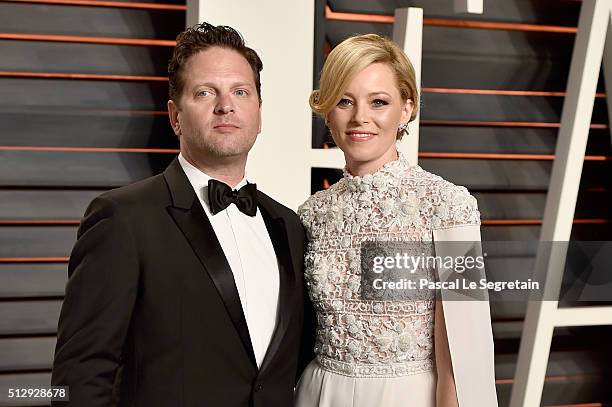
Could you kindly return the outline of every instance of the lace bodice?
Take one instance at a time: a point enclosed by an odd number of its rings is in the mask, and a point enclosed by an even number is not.
[[[373,174],[360,177],[351,175],[345,170],[343,178],[328,189],[314,194],[300,208],[298,212],[309,236],[309,243],[305,259],[305,278],[317,315],[317,336],[315,350],[319,364],[324,368],[344,375],[362,377],[389,377],[418,373],[433,369],[433,335],[435,300],[431,298],[417,301],[375,301],[361,299],[361,279],[360,244],[364,241],[410,241],[431,242],[433,229],[481,223],[475,198],[463,187],[457,186],[416,166],[411,166],[403,156],[397,160],[390,162]]]

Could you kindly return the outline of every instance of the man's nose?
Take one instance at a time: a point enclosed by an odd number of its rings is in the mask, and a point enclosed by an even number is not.
[[[228,95],[221,95],[217,98],[217,102],[215,106],[215,113],[218,114],[227,114],[233,112],[234,112],[234,107],[233,102],[230,96]]]

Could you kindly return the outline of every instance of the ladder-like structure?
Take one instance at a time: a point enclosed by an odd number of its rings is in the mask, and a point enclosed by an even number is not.
[[[612,0],[584,0],[581,9],[577,35],[575,41],[562,116],[540,238],[542,244],[537,253],[534,274],[543,276],[542,300],[530,301],[527,308],[510,406],[515,407],[536,407],[540,405],[552,339],[555,327],[602,325],[612,325],[612,306],[599,306],[559,308],[558,302],[550,299],[558,298],[565,266],[567,244],[552,245],[548,242],[568,242],[570,237],[597,86],[598,76],[602,61],[606,83],[609,118],[612,118]],[[416,70],[417,81],[420,85],[421,70],[423,10],[416,8],[396,9],[393,38],[408,54]],[[410,124],[410,137],[402,142],[400,148],[411,162],[416,163],[418,159],[419,118]],[[456,1],[455,6],[458,12],[482,12],[482,2]]]
[[[566,261],[566,244],[552,244],[546,242],[568,242],[570,237],[598,80],[602,60],[606,83],[609,118],[612,115],[612,0],[584,0],[581,9],[577,35],[575,41],[552,173],[548,191],[540,239],[541,244],[536,256],[535,273],[544,277],[542,300],[528,302],[512,392],[510,407],[536,407],[540,405],[554,328],[574,326],[612,325],[612,306],[591,306],[559,308],[558,299]]]

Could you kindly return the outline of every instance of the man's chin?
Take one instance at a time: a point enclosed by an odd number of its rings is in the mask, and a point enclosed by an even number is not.
[[[210,146],[212,147],[206,150],[210,152],[210,154],[220,159],[225,159],[229,160],[234,159],[242,159],[247,156],[252,147],[246,146],[237,147],[217,146]]]

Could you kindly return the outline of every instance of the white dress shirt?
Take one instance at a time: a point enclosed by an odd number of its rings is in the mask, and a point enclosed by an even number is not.
[[[208,203],[208,181],[212,178],[195,167],[179,153],[178,160],[195,191],[213,228],[232,271],[246,320],[257,365],[261,366],[276,326],[279,291],[279,272],[277,258],[260,210],[252,217],[242,213],[235,204],[231,204],[224,210],[212,215]],[[247,183],[246,175],[234,189],[238,189]]]

